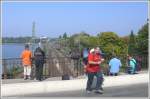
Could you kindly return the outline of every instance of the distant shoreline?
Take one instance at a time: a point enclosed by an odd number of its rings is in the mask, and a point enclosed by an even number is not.
[[[14,44],[27,44],[25,43],[17,43],[11,42],[13,43],[2,43],[2,45],[5,44],[11,44],[9,45]]]

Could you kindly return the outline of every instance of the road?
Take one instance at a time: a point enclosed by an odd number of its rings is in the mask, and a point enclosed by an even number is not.
[[[109,87],[104,88],[104,94],[96,94],[93,92],[89,94],[87,94],[85,90],[68,91],[61,92],[51,93],[41,93],[28,95],[16,96],[19,97],[148,97],[148,83],[143,83],[141,84],[137,84],[125,86],[121,86]]]

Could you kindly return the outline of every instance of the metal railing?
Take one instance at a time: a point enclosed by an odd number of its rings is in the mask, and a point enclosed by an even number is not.
[[[46,62],[43,67],[43,77],[56,77],[61,76],[67,74],[71,76],[76,77],[85,73],[83,71],[83,66],[80,64],[79,59],[72,59],[69,57],[49,57],[51,58],[46,58]],[[4,79],[19,78],[23,78],[23,68],[22,63],[20,58],[10,58],[8,59],[2,59],[2,78]],[[35,77],[35,69],[36,67],[33,60],[32,64],[32,68],[31,75],[33,77]]]
[[[46,62],[43,67],[43,77],[59,77],[63,75],[67,74],[71,76],[76,77],[84,74],[84,72],[82,62],[82,58],[77,59],[73,59],[70,57],[48,57],[50,58],[46,58]],[[7,59],[2,59],[2,77],[3,79],[18,78],[22,78],[23,76],[23,68],[22,63],[20,58],[11,58]],[[148,55],[143,55],[141,56],[135,56],[133,57],[137,60],[138,66],[140,66],[142,68],[148,68]],[[128,65],[127,57],[125,56],[118,56],[122,63],[121,71],[124,72],[125,72],[126,68]],[[108,57],[105,58],[105,62],[101,65],[103,70],[105,74],[107,74],[109,69],[108,64],[111,58],[111,57],[106,56]],[[35,69],[34,60],[32,66],[32,71],[31,76],[34,77],[35,77]]]
[[[136,60],[137,64],[137,70],[140,71],[142,69],[147,69],[149,65],[148,60],[148,55],[133,55],[133,58]],[[126,72],[129,65],[129,61],[127,56],[125,55],[119,55],[121,56],[117,56],[118,60],[119,58],[122,64],[122,66],[120,71],[122,72]],[[112,57],[108,56],[106,56],[105,59],[105,61],[102,65],[104,64],[103,69],[105,74],[107,74],[107,72],[109,69],[108,65],[110,60]]]
[[[9,58],[7,59],[2,59],[2,78],[12,78],[12,76],[14,76],[23,71],[21,60],[20,58]],[[19,76],[21,76],[20,74]]]

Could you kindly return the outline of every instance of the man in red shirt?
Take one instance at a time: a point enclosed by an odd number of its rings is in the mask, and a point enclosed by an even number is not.
[[[88,64],[86,68],[86,72],[88,76],[88,78],[86,90],[89,94],[92,90],[91,86],[93,81],[94,76],[96,76],[97,80],[96,84],[95,93],[99,93],[102,94],[103,93],[102,86],[101,87],[103,78],[102,74],[100,66],[99,66],[103,60],[100,55],[100,51],[99,48],[96,48],[92,51],[91,51],[88,57]]]

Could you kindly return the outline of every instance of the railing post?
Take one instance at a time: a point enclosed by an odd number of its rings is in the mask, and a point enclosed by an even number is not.
[[[4,75],[4,79],[7,79],[7,66],[5,60],[3,60],[3,67]]]

